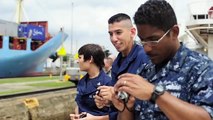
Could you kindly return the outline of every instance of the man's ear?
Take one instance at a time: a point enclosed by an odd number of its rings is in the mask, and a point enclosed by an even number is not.
[[[94,62],[94,60],[93,56],[91,56],[89,61],[90,63]]]
[[[173,34],[172,34],[174,38],[177,38],[179,34],[179,26],[178,25],[174,25],[172,28],[172,30]]]
[[[134,27],[132,27],[130,31],[131,31],[131,34],[133,38],[136,36],[136,28]]]

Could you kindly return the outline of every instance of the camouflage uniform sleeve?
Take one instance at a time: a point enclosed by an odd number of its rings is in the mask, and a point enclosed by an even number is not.
[[[212,119],[213,117],[213,67],[212,63],[211,65],[207,64],[209,65],[201,65],[203,66],[199,68],[195,76],[193,77],[197,76],[196,82],[193,84],[192,91],[192,96],[190,102],[194,104],[202,107],[208,112]]]

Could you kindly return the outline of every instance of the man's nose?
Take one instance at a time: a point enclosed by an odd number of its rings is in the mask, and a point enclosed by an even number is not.
[[[76,62],[79,63],[79,59],[77,59]]]
[[[144,46],[143,44],[144,50],[147,54],[148,53],[151,51],[152,51],[152,47],[148,45],[145,44]]]
[[[111,37],[111,41],[114,42],[118,40],[116,35],[112,35]]]

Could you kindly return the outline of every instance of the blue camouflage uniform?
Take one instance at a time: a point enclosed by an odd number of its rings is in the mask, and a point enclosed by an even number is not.
[[[109,108],[107,107],[105,107],[101,109],[97,108],[93,97],[96,93],[98,87],[104,85],[110,85],[111,79],[102,69],[101,71],[98,76],[98,77],[91,79],[90,79],[88,74],[87,74],[78,82],[77,89],[77,93],[76,98],[75,100],[79,108],[79,113],[84,112],[86,112],[96,116],[108,115],[109,111]]]
[[[163,67],[160,71],[156,72],[155,65],[151,63],[144,68],[146,69],[141,72],[141,76],[142,76],[150,82],[154,84],[161,84],[165,85],[168,92],[180,99],[185,101],[202,107],[210,114],[211,118],[213,117],[213,62],[208,57],[196,52],[190,50],[184,46],[181,45],[175,56]],[[135,120],[169,120],[165,115],[159,108],[156,104],[152,104],[152,103],[148,101],[144,101],[136,100],[135,107]]]
[[[124,73],[136,73],[136,72],[140,65],[141,67],[147,65],[149,61],[150,62],[148,57],[144,51],[143,47],[142,46],[135,43],[132,49],[126,58],[122,58],[122,54],[120,52],[118,55],[114,62],[113,61],[112,69],[111,73],[112,81],[111,85],[114,86],[114,85],[117,81],[118,80],[118,76]],[[111,105],[110,112],[110,120],[117,120],[117,109],[112,106]]]

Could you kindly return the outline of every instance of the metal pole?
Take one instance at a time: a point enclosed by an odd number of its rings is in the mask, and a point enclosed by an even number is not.
[[[22,4],[23,0],[18,0],[17,8],[16,13],[17,11],[16,15],[17,19],[16,17],[16,22],[19,24],[21,22],[22,16]]]
[[[73,51],[73,9],[74,3],[72,1],[71,6],[71,55]]]
[[[63,56],[60,56],[60,79],[59,80],[63,81],[63,75],[62,77],[63,68],[62,63],[63,65]]]
[[[71,2],[71,32],[70,36],[71,40],[70,38],[71,42],[70,51],[71,53],[69,57],[69,62],[68,60],[69,64],[68,66],[71,67],[73,66],[73,8],[74,4],[75,3]]]
[[[62,67],[63,61],[63,56],[65,55],[60,55],[60,80],[63,81],[63,74],[62,76],[63,69],[63,65]],[[62,27],[61,30],[63,32],[62,37],[62,46],[63,48],[64,36],[64,29]]]

